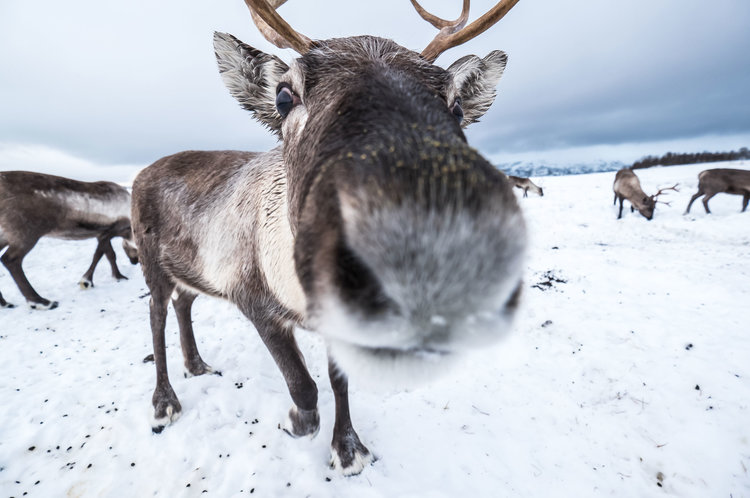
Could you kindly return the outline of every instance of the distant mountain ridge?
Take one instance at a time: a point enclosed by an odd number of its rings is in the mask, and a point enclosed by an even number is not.
[[[521,161],[497,164],[498,168],[507,174],[521,177],[556,176],[572,175],[616,171],[625,167],[636,169],[648,168],[655,166],[667,166],[740,160],[750,159],[750,151],[746,146],[736,151],[684,153],[677,153],[669,152],[661,156],[645,156],[631,164],[626,164],[621,161],[594,160],[589,162],[563,163],[550,163],[544,160],[539,162]]]
[[[579,162],[567,164],[549,163],[545,161],[537,162],[518,161],[511,163],[503,163],[496,165],[499,169],[509,175],[524,177],[555,176],[559,176],[585,174],[603,172],[616,171],[628,165],[620,161],[612,161],[598,160],[589,162]]]

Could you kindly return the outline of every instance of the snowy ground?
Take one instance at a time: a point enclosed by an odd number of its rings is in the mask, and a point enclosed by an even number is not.
[[[317,337],[301,331],[298,339],[320,389],[321,433],[313,440],[294,440],[278,429],[291,403],[283,380],[250,324],[226,303],[201,297],[194,308],[195,331],[203,357],[224,375],[183,379],[175,317],[168,322],[168,354],[172,383],[183,405],[183,418],[157,436],[148,426],[155,367],[140,361],[151,352],[146,288],[138,267],[130,266],[118,248],[121,269],[131,280],[116,283],[103,260],[95,276],[95,289],[83,292],[76,285],[94,250],[95,241],[71,242],[43,239],[25,261],[28,277],[43,296],[61,301],[59,309],[43,312],[21,307],[0,310],[0,496],[131,497],[156,496],[429,497],[599,497],[750,497],[750,212],[740,213],[741,197],[720,194],[711,201],[711,217],[697,201],[690,216],[681,215],[705,165],[642,170],[638,173],[647,193],[679,181],[680,192],[667,195],[673,206],[659,205],[653,222],[629,212],[618,222],[611,189],[614,173],[537,179],[546,196],[521,199],[532,237],[522,309],[511,337],[432,385],[406,392],[372,392],[352,378],[350,387],[353,421],[364,443],[380,458],[359,476],[343,478],[327,467],[334,407],[326,372],[324,348]],[[8,301],[24,304],[6,269],[0,267],[0,288]]]

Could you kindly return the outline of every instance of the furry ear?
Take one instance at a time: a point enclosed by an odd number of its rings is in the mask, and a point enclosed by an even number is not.
[[[469,55],[461,58],[452,64],[447,70],[453,75],[453,89],[454,95],[461,98],[464,116],[462,127],[478,121],[487,111],[493,103],[496,96],[496,86],[504,71],[507,61],[507,55],[501,51],[493,51],[482,59],[474,55]]]
[[[214,32],[214,49],[221,77],[232,96],[238,101],[243,108],[251,112],[255,118],[274,132],[280,137],[282,119],[277,111],[275,103],[276,95],[276,86],[283,75],[288,70],[288,66],[276,56],[264,53],[242,42],[230,34]]]

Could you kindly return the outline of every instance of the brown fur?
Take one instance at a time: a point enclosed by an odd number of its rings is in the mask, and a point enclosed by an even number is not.
[[[329,376],[337,404],[332,447],[333,462],[346,474],[357,473],[372,457],[352,427],[348,409],[347,380],[341,363],[347,350],[371,365],[431,364],[424,357],[450,355],[457,343],[477,339],[465,329],[468,318],[485,312],[494,320],[510,320],[517,304],[525,228],[508,179],[466,143],[455,109],[461,100],[471,121],[476,121],[492,102],[506,56],[498,51],[485,58],[464,58],[451,72],[428,63],[417,54],[380,37],[358,37],[322,41],[290,66],[225,34],[215,34],[215,46],[220,72],[232,96],[283,139],[281,146],[266,153],[228,151],[180,153],[161,159],[141,172],[133,183],[133,226],[151,296],[151,321],[157,377],[153,399],[156,433],[175,420],[182,409],[167,376],[164,329],[170,297],[177,313],[186,370],[193,376],[213,371],[197,352],[189,312],[197,292],[230,300],[251,320],[281,370],[294,403],[287,431],[296,436],[312,435],[318,431],[317,391],[293,336],[295,326],[319,330],[329,346]],[[286,84],[298,102],[285,118],[275,109],[276,90]],[[333,324],[338,318],[362,325]],[[391,326],[404,330],[395,335]]]
[[[750,201],[750,171],[745,170],[722,168],[717,169],[711,169],[702,171],[699,175],[699,179],[698,192],[692,196],[686,209],[685,214],[689,213],[692,203],[699,197],[703,195],[704,197],[702,201],[707,214],[711,214],[707,203],[712,197],[718,193],[725,193],[743,196],[742,207],[744,213]]]
[[[648,220],[652,220],[656,202],[653,196],[649,196],[642,190],[639,179],[632,170],[628,168],[624,168],[617,172],[613,186],[614,194],[614,203],[616,204],[619,198],[620,206],[617,219],[622,218],[623,202],[626,198],[631,204],[631,211],[635,208]]]
[[[510,182],[513,182],[514,186],[524,191],[523,197],[528,197],[528,191],[530,190],[540,196],[544,196],[543,191],[540,187],[535,184],[528,178],[513,176],[509,175]]]
[[[127,209],[130,199],[129,193],[122,186],[109,182],[82,182],[66,178],[38,173],[19,171],[0,172],[0,251],[8,247],[0,259],[10,272],[19,289],[32,307],[41,309],[54,308],[58,303],[41,298],[28,281],[22,269],[22,260],[42,236],[76,240],[97,237],[98,243],[91,266],[84,274],[79,284],[83,287],[93,286],[93,273],[98,262],[104,254],[109,260],[115,279],[125,279],[117,267],[115,254],[110,242],[113,237],[121,237],[132,242],[132,235]],[[134,248],[126,245],[126,252],[135,265],[137,258]],[[8,305],[0,294],[0,306]]]

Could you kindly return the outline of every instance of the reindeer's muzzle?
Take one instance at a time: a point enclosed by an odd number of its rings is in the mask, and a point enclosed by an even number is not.
[[[300,269],[309,279],[306,286],[311,324],[328,340],[335,359],[348,371],[364,370],[381,379],[388,371],[413,377],[420,371],[434,373],[435,367],[447,364],[455,355],[500,339],[509,328],[517,304],[526,238],[524,224],[509,181],[462,140],[412,136],[414,152],[395,156],[387,146],[341,157],[329,164],[330,178],[322,179],[312,189],[306,206],[327,206],[314,217],[321,230],[304,230],[296,242],[315,254],[308,265],[303,261]]]

